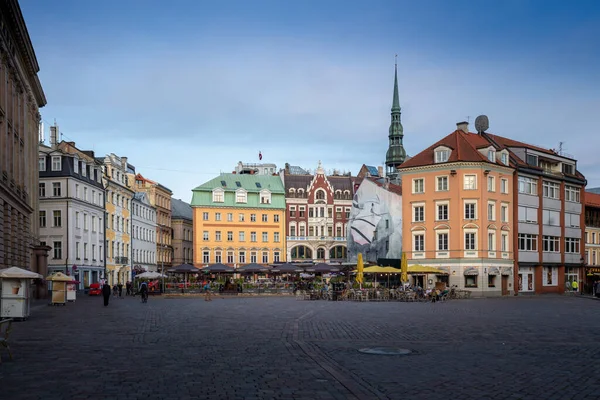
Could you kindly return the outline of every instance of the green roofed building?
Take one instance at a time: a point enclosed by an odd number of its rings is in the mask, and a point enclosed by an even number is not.
[[[192,201],[194,232],[194,264],[199,267],[216,263],[228,264],[235,267],[253,262],[266,265],[285,261],[285,191],[280,175],[230,174],[221,175],[193,189]]]

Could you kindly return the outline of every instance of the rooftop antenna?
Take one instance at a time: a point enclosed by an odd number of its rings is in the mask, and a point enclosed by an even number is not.
[[[563,146],[564,142],[560,141],[562,142],[559,142],[559,148],[558,152],[561,156],[563,151]]]

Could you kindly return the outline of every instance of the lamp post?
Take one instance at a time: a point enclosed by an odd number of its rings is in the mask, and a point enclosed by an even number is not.
[[[164,294],[165,290],[165,284],[164,265],[164,259],[166,255],[166,252],[163,252],[163,256],[161,262],[161,266],[162,284],[162,291]],[[161,247],[166,250],[167,246],[163,244]]]

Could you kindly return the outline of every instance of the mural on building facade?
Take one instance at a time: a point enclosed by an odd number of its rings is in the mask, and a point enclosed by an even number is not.
[[[356,262],[358,253],[362,253],[366,261],[375,262],[377,258],[400,259],[402,250],[402,207],[401,196],[385,189],[372,181],[365,179],[355,193],[351,210],[347,233],[348,255],[348,262]]]

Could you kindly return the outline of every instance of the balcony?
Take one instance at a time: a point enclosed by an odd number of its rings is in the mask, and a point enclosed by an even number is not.
[[[115,264],[121,264],[125,265],[128,264],[128,257],[124,257],[122,256],[120,257],[115,257],[114,260]]]

